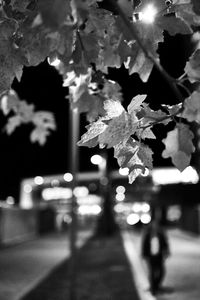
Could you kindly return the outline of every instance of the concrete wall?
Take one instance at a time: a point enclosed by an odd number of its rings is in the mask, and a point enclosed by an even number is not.
[[[182,207],[182,213],[180,221],[180,227],[184,230],[189,231],[193,233],[200,234],[200,205],[193,205],[187,206],[189,205],[185,205],[183,206]]]
[[[11,244],[27,240],[32,238],[36,236],[38,231],[37,226],[37,211],[33,209],[27,210],[25,210],[13,207],[14,208],[0,208],[0,244],[6,245],[7,244]]]

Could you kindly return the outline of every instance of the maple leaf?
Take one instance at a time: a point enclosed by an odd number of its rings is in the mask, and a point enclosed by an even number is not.
[[[144,53],[138,45],[133,45],[135,46],[132,46],[133,51],[132,52],[129,60],[125,63],[125,67],[128,68],[129,72],[129,75],[131,75],[134,73],[138,73],[140,77],[143,82],[147,82],[153,68],[153,62],[149,59],[148,59]]]
[[[55,30],[59,28],[64,22],[67,18],[68,15],[71,15],[71,7],[69,1],[61,0],[47,0],[49,1],[43,0],[39,0],[38,3],[38,7],[39,11],[41,14],[43,23],[48,27]]]
[[[171,16],[164,16],[156,18],[156,24],[164,30],[166,30],[169,34],[173,36],[177,34],[192,34],[193,31],[191,27],[182,19],[178,17],[173,16],[169,15]]]
[[[39,127],[43,127],[48,130],[55,130],[56,128],[55,120],[53,114],[51,112],[43,111],[39,111],[35,112],[32,118],[32,121],[35,126]]]
[[[146,145],[142,143],[140,143],[140,146],[138,151],[137,154],[140,160],[142,161],[143,165],[149,169],[152,169],[153,167],[152,163],[152,159],[153,151]]]
[[[12,5],[13,10],[16,10],[22,12],[26,12],[27,8],[31,2],[31,0],[11,0],[10,3],[11,7]]]
[[[182,103],[178,103],[180,104],[172,105],[172,106],[164,104],[161,105],[163,108],[167,110],[170,115],[176,115],[176,113],[179,117],[181,115],[177,113],[179,113],[181,109],[183,104]]]
[[[163,41],[163,30],[156,25],[149,26],[149,24],[146,24],[140,21],[138,21],[134,23],[135,30],[137,31],[137,34],[141,41],[143,45],[156,60],[158,61],[159,59],[157,51],[158,47],[158,43]],[[137,72],[143,82],[146,82],[148,79],[153,67],[153,62],[148,58],[146,56],[140,47],[137,43],[133,43],[131,47],[132,51],[132,55],[131,55],[129,60],[125,65],[129,70],[129,72],[130,76],[132,73]]]
[[[86,90],[78,99],[76,102],[72,102],[72,109],[78,109],[79,113],[87,113],[87,120],[90,122],[92,122],[96,120],[99,116],[104,116],[105,114],[104,106],[103,105],[103,98],[97,95],[92,95]]]
[[[100,61],[102,66],[109,67],[114,67],[119,68],[121,65],[121,59],[117,51],[115,43],[113,43],[113,41],[112,36],[111,36],[107,34],[104,38],[101,45],[101,49],[99,53],[99,61]],[[118,37],[117,41],[119,39]],[[118,44],[118,41],[117,42]]]
[[[27,123],[31,121],[32,121],[34,114],[34,106],[33,104],[29,104],[25,101],[20,101],[18,106],[16,108],[15,112],[20,115],[23,121],[23,123]]]
[[[118,0],[118,2],[117,0],[118,4],[121,8],[124,13],[127,17],[132,17],[133,13],[133,8],[132,1],[130,0]]]
[[[76,144],[79,146],[88,146],[88,143],[90,143],[90,147],[93,147],[93,140],[94,142],[94,146],[96,146],[97,139],[100,134],[106,129],[107,125],[103,122],[100,120],[97,121],[92,123],[85,128],[87,128],[87,132],[81,136],[81,140]]]
[[[191,0],[191,1],[193,5],[193,9],[196,14],[200,15],[200,4],[198,0]]]
[[[184,109],[182,115],[182,117],[187,119],[190,122],[195,121],[199,123],[200,123],[200,92],[194,91],[191,95],[191,96],[186,99],[185,98],[184,105]]]
[[[191,56],[186,64],[184,71],[186,72],[191,83],[193,83],[197,81],[200,81],[200,49],[197,49]]]
[[[142,106],[141,106],[143,102],[146,98],[147,95],[138,95],[134,97],[133,97],[127,109],[128,109],[128,113],[131,114],[133,113],[136,114],[136,112],[140,111],[142,108]]]
[[[7,121],[7,125],[6,123],[5,128],[6,133],[10,135],[11,134],[15,131],[16,128],[22,124],[22,117],[21,119],[20,115],[14,115],[16,116],[9,117]]]
[[[143,107],[141,111],[141,114],[143,118],[143,124],[149,124],[149,122],[155,122],[164,123],[165,125],[171,120],[167,119],[167,114],[161,110],[159,110],[155,111],[151,109],[148,105],[143,106]]]
[[[0,24],[0,66],[1,64],[0,73],[0,95],[10,89],[14,78],[16,77],[20,80],[22,74],[23,64],[24,62],[23,57],[19,49],[16,48],[14,43],[13,40],[13,36],[15,32],[16,28],[16,23],[11,20],[8,19],[3,21]]]
[[[121,87],[117,82],[105,79],[102,91],[103,94],[106,99],[111,99],[117,101],[122,101],[122,96]]]
[[[113,118],[109,123],[105,130],[100,134],[98,139],[100,144],[106,145],[108,149],[116,145],[122,141],[123,140],[127,140],[130,134],[129,129],[127,125],[128,117],[126,112],[122,112],[119,116]]]
[[[151,128],[149,127],[148,127],[144,129],[139,129],[136,133],[139,139],[147,139],[145,138],[150,139],[156,139],[156,137],[153,132]]]
[[[104,108],[106,112],[106,114],[105,118],[107,119],[111,119],[119,116],[125,111],[124,108],[119,101],[111,100],[105,100],[104,103]]]
[[[4,114],[4,115],[8,115],[11,111],[16,111],[16,110],[19,105],[19,101],[20,101],[15,91],[13,90],[9,90],[9,92],[3,95],[1,99],[1,106],[0,106]]]
[[[130,138],[126,143],[121,143],[119,144],[114,147],[114,157],[117,158],[118,163],[120,167],[125,168],[126,166],[129,170],[129,183],[133,183],[137,176],[141,175],[145,173],[146,168],[152,168],[152,150],[147,146],[143,144],[137,143],[134,139]]]
[[[161,141],[165,144],[165,149],[162,153],[163,158],[166,158],[171,157],[173,163],[181,172],[188,166],[189,166],[191,158],[191,153],[195,151],[193,150],[195,149],[193,145],[192,140],[194,136],[192,132],[190,130],[188,125],[182,124],[178,124],[175,128],[174,130],[168,132],[167,137]]]
[[[135,121],[128,113],[124,111],[119,116],[112,118],[105,130],[100,134],[98,139],[100,144],[105,145],[109,148],[113,147],[114,146],[123,141],[125,141],[136,131],[137,127],[137,122],[133,122]]]
[[[33,118],[32,117],[32,122],[35,126],[30,135],[30,138],[31,142],[37,142],[42,146],[46,143],[47,137],[48,136],[50,135],[50,130],[55,130],[56,128],[56,126],[53,114],[49,112],[43,111],[37,111],[39,112],[35,112]]]
[[[46,143],[47,137],[50,133],[45,127],[41,126],[42,127],[37,127],[31,132],[30,139],[32,143],[37,142],[42,146]]]
[[[25,65],[30,66],[35,66],[42,62],[49,56],[50,52],[50,48],[51,42],[50,44],[50,39],[47,38],[47,34],[46,29],[41,27],[39,31],[37,27],[31,27],[31,23],[26,25],[22,26],[21,30],[23,35],[23,37],[19,42],[19,46],[21,50],[24,54],[26,58],[27,61],[26,61]]]
[[[171,11],[176,13],[176,16],[181,18],[182,19],[190,26],[196,26],[200,25],[200,17],[194,13],[192,4],[182,1],[176,1],[171,8]]]

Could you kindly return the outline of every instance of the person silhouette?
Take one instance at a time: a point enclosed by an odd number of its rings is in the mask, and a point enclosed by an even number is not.
[[[144,232],[142,239],[141,248],[142,252],[142,256],[145,260],[147,264],[149,272],[149,278],[151,290],[152,294],[154,294],[158,291],[163,280],[166,272],[165,267],[165,262],[166,258],[170,255],[168,239],[166,235],[165,231],[160,222],[155,218],[154,218]]]

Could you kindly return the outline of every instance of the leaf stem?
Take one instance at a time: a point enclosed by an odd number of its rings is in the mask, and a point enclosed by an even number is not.
[[[184,98],[180,92],[177,86],[176,79],[169,75],[169,74],[154,57],[152,53],[148,50],[147,49],[143,43],[136,30],[133,23],[131,24],[129,20],[126,16],[124,12],[121,8],[119,4],[114,0],[108,0],[112,6],[114,6],[119,15],[127,28],[133,39],[137,42],[139,46],[146,56],[151,61],[167,83],[178,99],[179,102],[183,102]]]

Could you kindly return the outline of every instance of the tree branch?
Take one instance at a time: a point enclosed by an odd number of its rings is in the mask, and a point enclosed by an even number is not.
[[[127,28],[133,39],[137,42],[139,46],[146,56],[151,61],[162,76],[167,83],[178,99],[179,102],[183,102],[184,98],[180,92],[178,88],[176,83],[176,79],[170,76],[168,73],[160,64],[154,57],[150,51],[146,49],[145,45],[143,43],[134,27],[134,24],[131,24],[130,22],[121,8],[117,1],[113,0],[108,0],[112,6],[114,6],[119,15]]]

